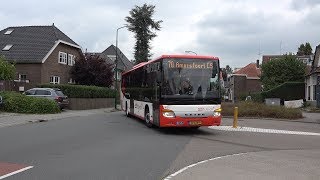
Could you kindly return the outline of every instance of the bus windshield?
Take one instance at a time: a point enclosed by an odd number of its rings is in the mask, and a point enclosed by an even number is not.
[[[203,100],[214,99],[220,98],[220,88],[219,69],[219,65],[217,60],[196,59],[163,59],[163,82],[161,86],[161,98],[169,100],[170,99]]]

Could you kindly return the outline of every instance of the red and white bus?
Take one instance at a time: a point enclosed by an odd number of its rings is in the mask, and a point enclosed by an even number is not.
[[[221,98],[220,89],[221,91],[219,60],[217,57],[210,56],[188,55],[164,55],[156,59],[142,63],[135,66],[130,70],[122,74],[121,92],[120,94],[122,111],[124,110],[127,116],[133,115],[145,121],[148,127],[156,126],[161,127],[190,127],[197,128],[201,126],[211,126],[215,125],[219,126],[221,122]]]

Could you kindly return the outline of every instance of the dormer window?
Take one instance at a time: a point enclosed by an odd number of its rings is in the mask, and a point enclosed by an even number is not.
[[[14,30],[15,29],[9,29],[3,34],[7,35],[11,34]]]
[[[6,45],[2,50],[5,51],[9,51],[13,45],[11,44]]]

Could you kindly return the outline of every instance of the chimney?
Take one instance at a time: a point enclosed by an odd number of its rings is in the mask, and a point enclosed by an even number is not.
[[[256,60],[256,67],[259,68],[260,68],[259,61],[260,60]]]

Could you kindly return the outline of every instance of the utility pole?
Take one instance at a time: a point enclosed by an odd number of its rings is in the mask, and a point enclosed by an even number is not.
[[[128,26],[124,26],[117,28],[116,33],[116,50],[115,65],[115,70],[114,68],[115,74],[115,88],[116,92],[115,103],[115,109],[117,109],[117,98],[119,94],[118,87],[118,31],[123,28],[124,28]]]

